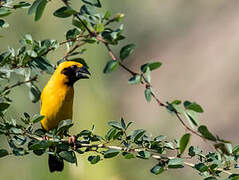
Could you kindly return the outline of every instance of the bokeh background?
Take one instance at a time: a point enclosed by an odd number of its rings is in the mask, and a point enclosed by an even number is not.
[[[163,102],[178,99],[195,101],[203,107],[205,112],[200,117],[200,123],[208,125],[209,129],[234,143],[238,143],[239,75],[238,77],[239,59],[239,0],[196,0],[192,1],[182,0],[152,0],[148,1],[130,0],[103,0],[104,9],[109,9],[114,13],[121,12],[125,14],[124,24],[125,28],[124,35],[128,38],[113,51],[118,52],[120,47],[130,42],[136,44],[137,48],[131,57],[124,62],[136,71],[144,61],[157,60],[163,62],[163,66],[158,70],[152,73],[152,83],[157,95]],[[96,127],[96,133],[104,133],[107,128],[107,121],[118,120],[123,117],[128,121],[133,121],[135,128],[144,128],[154,136],[162,134],[166,135],[171,139],[180,136],[185,132],[180,123],[163,109],[159,108],[155,102],[147,103],[144,98],[143,87],[128,85],[127,82],[129,75],[119,68],[115,73],[104,75],[102,71],[105,64],[110,58],[102,45],[96,45],[89,48],[84,56],[88,63],[92,76],[90,80],[78,82],[75,87],[74,114],[73,120],[75,124],[72,129],[72,133],[91,128],[94,123]],[[176,179],[181,180],[200,179],[196,172],[189,168],[185,171],[179,170],[171,170],[159,176],[152,175],[148,170],[156,163],[152,160],[124,160],[118,157],[101,162],[96,165],[92,165],[87,162],[87,156],[78,156],[79,165],[77,167],[66,163],[64,172],[52,174],[48,172],[46,155],[40,157],[30,155],[23,157],[5,157],[0,160],[0,179],[22,180],[82,180],[98,179],[111,180],[129,180],[160,179],[167,180]],[[26,34],[32,34],[33,38],[41,40],[48,38],[60,41],[64,40],[64,34],[70,26],[70,19],[58,19],[51,14],[62,5],[60,1],[51,1],[48,5],[42,18],[39,22],[35,23],[32,16],[26,16],[28,10],[18,10],[6,19],[11,26],[0,33],[5,36],[0,39],[0,52],[4,51],[8,46],[15,47],[19,46],[16,40],[20,39]],[[27,88],[15,88],[11,96],[17,100],[12,107],[11,112],[16,119],[26,111],[32,114],[39,113],[40,103],[34,104],[29,101]],[[50,55],[49,58],[53,64],[65,53],[65,49],[61,48]],[[192,143],[206,147],[205,143],[194,136]],[[50,77],[46,75],[39,80],[41,89]],[[80,8],[82,2],[78,0],[72,0],[73,4]],[[1,139],[1,146],[7,143]]]

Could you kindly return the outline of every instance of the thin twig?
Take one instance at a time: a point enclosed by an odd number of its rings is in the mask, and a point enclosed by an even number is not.
[[[90,36],[94,37],[98,40],[103,43],[108,51],[109,54],[113,60],[117,61],[117,59],[109,45],[109,43],[95,33],[90,30],[84,22],[83,22],[78,14],[75,15],[75,16],[82,24],[86,29],[88,32]],[[204,137],[195,131],[185,124],[181,117],[179,115],[177,111],[174,111],[175,114],[178,119],[185,128],[187,130],[188,130],[194,134],[202,138],[202,139],[206,139]],[[138,74],[127,67],[120,62],[119,61],[119,65],[133,76]],[[151,92],[152,97],[153,97],[158,104],[158,105],[162,107],[166,107],[166,105],[159,100],[153,92]],[[144,81],[140,82],[143,84],[147,86],[153,87],[152,86],[147,80],[143,75],[143,77]]]
[[[78,41],[78,39],[83,37],[85,36],[82,36],[81,34],[79,35],[75,38],[70,39],[65,41],[60,42],[59,45],[60,46],[61,46],[67,43],[72,42]],[[52,51],[56,49],[52,47],[53,48],[50,48],[45,52],[41,55],[43,56],[47,55],[50,51]]]
[[[39,75],[35,75],[35,76],[28,80],[22,81],[20,81],[10,86],[5,86],[5,87],[1,92],[1,94],[10,89],[12,89],[18,86],[20,86],[24,84],[32,82],[37,80],[38,76]]]
[[[85,43],[86,45],[86,42],[82,42],[78,44],[77,44],[70,50],[69,50],[63,58],[63,59],[67,59],[70,55],[70,54],[76,50],[78,48],[84,45]]]
[[[176,111],[174,111],[175,114],[181,123],[185,128],[186,129],[193,133],[194,134],[200,137],[204,140],[206,139],[201,135],[186,125],[182,119],[179,115],[180,114]]]

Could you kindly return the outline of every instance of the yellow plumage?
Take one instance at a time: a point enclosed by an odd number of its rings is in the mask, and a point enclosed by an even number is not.
[[[64,74],[62,74],[62,70],[66,68],[75,65],[82,68],[82,64],[75,62],[71,61],[67,61],[67,62],[62,63],[58,66],[56,70],[44,88],[42,92],[41,99],[41,110],[40,114],[45,116],[45,117],[41,122],[43,128],[48,131],[52,129],[53,128],[57,127],[60,122],[61,121],[67,119],[72,119],[72,113],[73,103],[74,91],[73,86],[70,86],[66,83],[69,81],[69,77]]]

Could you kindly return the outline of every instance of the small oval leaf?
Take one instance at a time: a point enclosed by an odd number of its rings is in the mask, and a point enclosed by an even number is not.
[[[154,166],[150,171],[152,171],[150,172],[156,175],[161,174],[164,170],[162,166],[158,165]]]
[[[216,141],[216,137],[210,132],[209,131],[205,125],[201,125],[198,129],[198,130],[202,135],[204,137],[209,140],[214,141]]]
[[[9,154],[7,150],[4,149],[0,149],[0,158],[1,158],[8,155]]]
[[[188,134],[185,134],[181,137],[179,145],[180,149],[180,154],[184,154],[183,153],[185,150],[190,140],[191,134],[187,133]]]
[[[104,152],[104,158],[112,158],[116,156],[120,153],[120,150],[112,149],[110,149]]]
[[[134,50],[136,47],[136,45],[134,44],[129,44],[123,47],[122,48],[120,51],[120,57],[121,61],[122,61],[128,57]]]
[[[103,71],[104,73],[108,73],[112,72],[118,67],[119,63],[118,61],[110,60],[112,61],[108,61]]]

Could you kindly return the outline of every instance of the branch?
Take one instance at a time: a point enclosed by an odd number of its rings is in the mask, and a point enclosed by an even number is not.
[[[69,50],[63,58],[63,59],[67,59],[71,54],[72,53],[78,48],[86,44],[86,42],[81,42],[83,43],[76,44],[73,48]]]
[[[86,144],[76,140],[74,147],[74,150],[81,148],[87,148],[91,149],[92,148],[101,149],[105,149],[110,150],[108,149],[116,150],[124,152],[137,153],[145,150],[145,148],[127,148],[123,146],[107,145],[105,143],[97,144]],[[177,158],[178,157],[169,156],[171,157],[164,156],[158,155],[160,154],[154,154],[157,152],[152,153],[151,151],[150,156],[150,157],[159,161],[165,161]],[[46,139],[32,134],[26,132],[26,131],[22,134],[18,134],[21,135],[25,135],[32,139],[39,140],[37,141],[42,141]],[[220,171],[226,174],[230,175],[234,174],[230,172],[221,168],[215,168],[214,170]],[[194,168],[195,168],[195,164],[185,161],[183,161],[183,164],[189,167]],[[64,143],[69,143],[69,138],[65,138],[63,139],[59,140]],[[56,142],[54,138],[48,138],[48,141],[55,142]],[[96,151],[96,152],[100,153],[97,151]],[[15,133],[14,135],[16,135]]]
[[[35,76],[28,80],[22,81],[20,81],[10,86],[5,86],[5,87],[1,92],[1,94],[10,89],[12,89],[18,86],[20,86],[24,84],[32,82],[37,80],[38,76],[39,75],[35,75]]]
[[[91,37],[95,37],[98,40],[104,44],[109,54],[113,60],[117,61],[117,59],[112,50],[110,47],[109,43],[99,36],[94,32],[91,31],[84,22],[83,22],[78,14],[75,15],[75,16],[82,24],[86,29]],[[187,130],[203,139],[205,139],[205,138],[185,124],[181,117],[179,115],[177,111],[173,111],[180,122],[185,128]],[[119,61],[119,65],[125,70],[129,73],[134,76],[138,74],[139,73],[135,72],[124,65],[120,62]],[[151,92],[152,97],[153,97],[160,107],[167,107],[166,105],[159,100],[153,92]],[[147,86],[152,87],[152,85],[148,82],[144,76],[143,74],[142,76],[144,80],[145,81],[141,81],[141,84],[145,85],[147,88]]]

